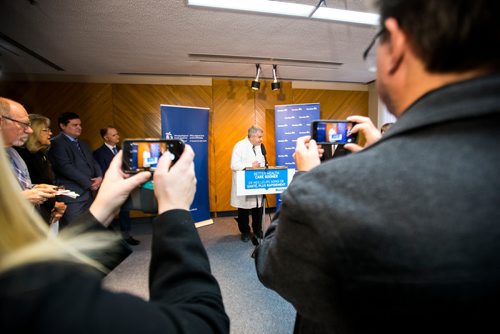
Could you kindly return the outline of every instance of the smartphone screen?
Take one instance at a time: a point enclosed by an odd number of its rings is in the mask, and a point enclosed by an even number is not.
[[[125,139],[122,144],[123,157],[122,164],[123,171],[127,173],[137,173],[141,171],[155,171],[160,157],[167,151],[167,149],[173,164],[177,161],[184,149],[184,142],[179,139],[153,139],[146,138],[142,139]]]
[[[338,144],[357,143],[357,134],[351,134],[350,131],[355,124],[355,123],[347,121],[329,120],[317,120],[312,122],[311,123],[311,130],[312,138],[319,144]]]

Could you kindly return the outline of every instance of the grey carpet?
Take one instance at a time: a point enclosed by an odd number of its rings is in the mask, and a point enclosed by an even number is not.
[[[231,320],[231,333],[240,334],[270,333],[275,334],[292,333],[295,314],[293,307],[287,302],[274,292],[266,288],[259,282],[255,270],[254,262],[251,256],[254,247],[251,242],[243,243],[240,239],[240,235],[233,217],[225,217],[223,218],[214,218],[214,224],[199,228],[198,231],[207,251],[210,260],[212,271],[220,284],[226,310]],[[104,279],[104,286],[115,291],[125,291],[138,296],[144,299],[148,299],[148,270],[150,257],[151,237],[151,225],[148,219],[135,219],[132,228],[132,235],[141,241],[140,246],[133,246],[134,253]],[[267,224],[270,217],[266,217]]]

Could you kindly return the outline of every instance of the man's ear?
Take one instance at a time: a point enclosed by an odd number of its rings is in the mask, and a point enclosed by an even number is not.
[[[386,42],[388,46],[389,63],[388,69],[390,74],[396,72],[403,60],[407,51],[408,46],[408,42],[405,33],[401,29],[396,19],[394,18],[388,18],[385,22],[385,28],[389,37]]]

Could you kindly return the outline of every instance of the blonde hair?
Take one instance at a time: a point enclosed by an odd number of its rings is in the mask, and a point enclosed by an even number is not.
[[[64,230],[57,236],[50,234],[48,226],[36,212],[33,207],[23,196],[19,185],[12,172],[4,149],[0,149],[0,170],[5,171],[0,174],[0,231],[0,272],[28,263],[55,260],[63,260],[83,263],[94,267],[103,272],[109,271],[102,264],[87,255],[108,247],[114,241],[118,239],[117,235],[99,232],[91,233],[81,233],[84,227],[68,228]],[[0,148],[4,147],[2,138],[0,135]]]
[[[31,127],[34,133],[29,134],[28,138],[25,144],[28,151],[32,153],[35,153],[43,149],[47,149],[49,145],[42,145],[39,140],[42,130],[50,127],[50,119],[44,116],[37,114],[30,114],[29,117],[31,123]]]

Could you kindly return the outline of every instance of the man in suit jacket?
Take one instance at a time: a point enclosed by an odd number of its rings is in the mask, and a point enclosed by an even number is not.
[[[358,123],[351,132],[361,131],[372,136],[373,130],[380,139],[357,153],[321,164],[316,143],[307,137],[298,138],[294,156],[299,173],[282,196],[282,204],[256,253],[257,272],[261,281],[293,304],[298,313],[295,333],[473,333],[500,332],[497,314],[500,307],[500,88],[500,25],[495,13],[500,9],[497,0],[381,0],[381,29],[371,46],[376,48],[377,85],[379,96],[398,120],[383,136],[362,116],[347,118]],[[350,144],[345,147],[355,151],[361,147]]]
[[[94,159],[98,162],[104,176],[112,160],[119,150],[118,144],[120,139],[117,129],[112,126],[107,126],[100,129],[100,134],[105,143],[93,152]],[[130,235],[131,225],[129,214],[129,211],[121,208],[119,214],[119,219],[120,230],[126,242],[131,245],[137,245],[141,242]]]
[[[61,227],[67,226],[75,217],[89,209],[94,197],[94,194],[98,189],[102,181],[102,173],[100,168],[94,159],[91,151],[85,143],[78,140],[81,134],[82,129],[80,117],[76,114],[71,112],[65,112],[59,117],[58,122],[61,132],[51,140],[51,147],[48,153],[48,156],[52,164],[56,178],[56,184],[79,194],[78,198],[73,198],[66,196],[60,196],[59,201],[63,201],[67,206],[63,219],[60,221]]]

